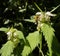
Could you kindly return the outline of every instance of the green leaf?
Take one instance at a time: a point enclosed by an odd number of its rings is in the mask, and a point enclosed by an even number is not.
[[[52,56],[52,51],[51,46],[52,48],[52,42],[54,35],[54,29],[50,26],[46,24],[43,24],[43,26],[41,28],[42,31],[44,36],[45,36],[45,39],[47,42],[50,54],[50,56]]]
[[[24,36],[22,32],[17,30],[15,33],[15,35],[16,33],[19,39],[24,39]]]
[[[29,44],[24,46],[24,48],[22,52],[22,56],[28,56],[35,48],[36,47],[38,46],[39,42],[39,32],[37,31],[34,32],[29,34],[26,38],[27,39]],[[30,45],[30,46],[29,47],[29,45]]]
[[[22,56],[28,56],[31,52],[31,48],[29,46],[25,45],[23,51],[22,52]]]
[[[0,27],[0,31],[8,32],[9,29],[7,28],[2,27],[1,29]]]
[[[30,33],[27,37],[27,39],[32,50],[34,50],[36,46],[37,47],[39,43],[39,33],[40,32],[36,31],[32,33]]]
[[[23,34],[22,31],[18,31],[18,30],[14,33],[16,34],[18,39],[23,40],[25,42],[26,42]]]
[[[55,37],[54,33],[54,29],[50,26],[46,24],[43,24],[43,26],[41,28],[42,31],[44,36],[45,36],[45,39],[47,42],[50,54],[48,55],[51,56],[55,56],[53,55],[60,56],[60,51],[57,51],[60,49],[60,45]]]
[[[9,41],[5,44],[4,44],[0,51],[1,55],[2,56],[10,56],[13,51],[14,47],[14,45],[12,41]]]

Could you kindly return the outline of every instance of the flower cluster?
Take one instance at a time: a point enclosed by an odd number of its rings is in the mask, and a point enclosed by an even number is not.
[[[52,13],[48,11],[49,12],[37,12],[36,15],[35,19],[35,23],[38,23],[37,28],[37,30],[41,31],[40,30],[40,29],[43,25],[43,23],[47,23],[48,22],[49,24],[51,16],[56,16],[56,14],[52,14]]]
[[[12,41],[16,44],[19,43],[18,33],[17,35],[16,31],[17,33],[17,29],[15,29],[11,28],[7,33],[8,37],[8,40]]]

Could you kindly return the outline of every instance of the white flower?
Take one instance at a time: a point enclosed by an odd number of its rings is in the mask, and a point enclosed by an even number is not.
[[[8,37],[8,40],[10,40],[12,35],[12,33],[10,32],[7,33]]]
[[[7,35],[11,35],[11,32],[8,32]]]
[[[41,15],[42,13],[41,12],[37,12],[36,15]]]
[[[46,12],[45,14],[49,16],[56,16],[56,14],[52,14],[51,12]]]

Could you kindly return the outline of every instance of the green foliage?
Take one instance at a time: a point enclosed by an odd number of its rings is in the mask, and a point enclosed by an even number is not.
[[[8,32],[9,29],[7,28],[2,27],[1,29],[0,27],[0,31]]]
[[[21,56],[27,56],[31,53],[31,49],[30,46],[25,45],[23,50],[21,54],[23,55]]]
[[[45,39],[47,42],[50,54],[50,56],[52,56],[52,51],[51,46],[52,48],[52,43],[54,35],[54,30],[55,29],[51,28],[52,27],[46,24],[43,24],[43,27],[41,29],[43,33],[43,34],[45,37]]]
[[[41,30],[42,30],[43,34],[45,36],[45,39],[47,41],[47,45],[48,45],[49,51],[50,52],[49,56],[53,56],[53,53],[56,54],[56,55],[59,56],[60,54],[58,55],[56,53],[58,52],[56,48],[59,47],[60,44],[58,44],[58,42],[54,34],[55,31],[54,30],[50,25],[47,25],[47,24],[43,24],[43,27],[41,27]],[[54,50],[57,51],[57,52],[54,53]],[[57,42],[57,45],[56,45]],[[54,47],[55,47],[55,48]]]
[[[0,49],[1,47],[0,52],[0,56],[32,56],[30,55],[35,56],[34,53],[35,54],[37,54],[36,50],[38,49],[38,55],[36,55],[36,56],[60,56],[60,43],[57,41],[60,39],[59,35],[60,36],[60,32],[59,31],[60,29],[60,24],[58,24],[60,21],[60,10],[59,5],[60,7],[60,1],[58,0],[53,0],[53,3],[52,0],[44,1],[46,0],[8,0],[4,1],[6,0],[1,0],[0,3],[0,32],[1,36],[0,34],[0,45],[1,43]],[[8,36],[6,36],[3,34],[2,35],[1,32],[4,33],[5,31],[5,34]],[[55,17],[51,19],[52,16],[57,16]],[[52,28],[52,24],[53,26],[55,28]],[[3,38],[5,37],[8,39]],[[51,13],[53,12],[54,14]],[[45,48],[48,47],[47,49]],[[59,34],[57,33],[59,32]],[[47,43],[47,47],[46,45]],[[51,10],[52,9],[54,10]]]
[[[25,46],[24,47],[22,54],[22,56],[28,56],[37,46],[38,48],[39,40],[39,33],[40,32],[36,31],[32,33],[29,33],[29,34],[26,38],[29,44]]]
[[[8,42],[10,40],[15,43],[15,45],[20,42],[20,39],[23,39],[24,41],[24,37],[22,32],[17,30],[17,29],[12,28],[7,32],[8,38]]]
[[[0,31],[4,31],[7,34],[7,39],[8,39],[7,43],[4,44],[0,51],[1,56],[10,56],[11,55],[11,56],[15,56],[16,55],[16,56],[22,55],[22,56],[29,56],[29,54],[31,54],[33,52],[33,50],[35,50],[36,47],[38,47],[39,50],[39,55],[41,52],[42,56],[44,56],[43,50],[42,50],[42,40],[43,40],[43,36],[44,36],[45,40],[47,42],[48,51],[49,51],[49,53],[47,52],[48,53],[47,55],[49,56],[54,56],[54,55],[57,55],[58,56],[60,55],[60,51],[58,51],[60,47],[60,45],[55,36],[55,34],[54,34],[55,30],[51,26],[49,23],[41,22],[41,23],[39,23],[40,21],[38,22],[39,26],[36,26],[39,27],[40,30],[36,31],[32,33],[29,33],[29,35],[25,39],[23,34],[22,31],[18,30],[14,28],[10,28],[9,30],[8,28],[0,28]],[[21,44],[19,48],[18,44]],[[20,47],[23,49],[20,49]],[[21,41],[22,39],[23,41]],[[18,48],[16,48],[18,46]],[[19,49],[19,50],[16,49]],[[42,33],[44,33],[42,34]],[[56,44],[58,44],[56,45]],[[39,46],[39,45],[41,45]],[[13,51],[13,50],[15,50]],[[16,51],[16,53],[15,52]],[[17,52],[17,51],[19,51]],[[18,52],[20,52],[18,53]],[[19,53],[21,53],[19,54]],[[23,46],[22,45],[23,45]],[[22,46],[22,47],[21,46]],[[8,49],[7,48],[8,48]],[[7,49],[7,50],[6,49]],[[6,51],[5,51],[6,50]]]
[[[19,45],[17,44],[20,43],[20,42],[23,44],[23,41],[21,42],[21,40],[23,40],[25,40],[22,32],[17,30],[17,29],[12,28],[7,32],[6,32],[8,36],[7,39],[8,39],[7,43],[4,44],[0,51],[1,56],[7,56],[14,55],[13,53],[12,55],[14,48],[15,48]],[[6,28],[1,28],[4,29],[8,29]],[[20,47],[19,46],[19,48],[20,48]],[[5,50],[6,50],[6,51],[5,52]],[[18,51],[18,50],[17,49],[17,51]]]
[[[37,47],[39,43],[39,32],[37,31],[33,33],[30,33],[27,37],[27,39],[32,50],[34,50],[36,46]],[[33,42],[33,40],[34,40],[34,41]]]
[[[22,32],[17,30],[15,33],[15,35],[16,33],[19,39],[24,39],[24,36]]]
[[[9,41],[5,44],[4,44],[0,51],[1,56],[10,56],[13,52],[13,50],[15,47],[12,41]]]

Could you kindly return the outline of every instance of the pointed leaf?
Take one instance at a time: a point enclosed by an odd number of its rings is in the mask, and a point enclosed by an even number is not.
[[[27,37],[27,39],[32,50],[34,50],[36,46],[37,47],[39,43],[39,32],[37,30],[36,32],[30,33]]]
[[[43,24],[43,26],[41,28],[42,31],[44,36],[45,36],[45,39],[47,42],[50,54],[50,56],[52,56],[52,51],[51,46],[52,48],[52,42],[54,35],[54,29],[50,26],[46,24]]]
[[[24,37],[24,36],[22,32],[17,30],[15,33],[18,37],[19,39],[23,39]]]
[[[14,47],[14,46],[13,42],[9,41],[5,44],[4,44],[0,51],[1,55],[2,56],[10,56],[13,51]]]
[[[50,54],[48,55],[51,56],[55,56],[53,55],[60,56],[60,52],[59,48],[60,50],[60,45],[55,37],[54,33],[54,29],[50,26],[46,24],[43,24],[43,26],[41,28],[42,31],[44,36],[45,36],[45,39],[47,42]]]
[[[8,32],[9,29],[7,28],[2,27],[1,29],[0,27],[0,31]]]
[[[22,56],[28,56],[31,52],[31,48],[30,47],[26,45],[25,47],[24,45],[24,48],[22,52]]]

